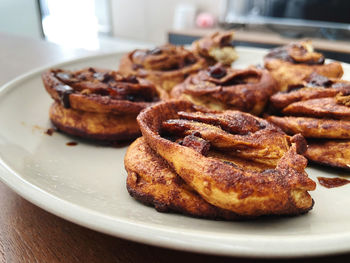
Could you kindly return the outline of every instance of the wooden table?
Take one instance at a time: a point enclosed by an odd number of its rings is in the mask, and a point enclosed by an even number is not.
[[[0,182],[0,262],[210,262],[214,261],[223,262],[267,262],[271,260],[242,259],[212,256],[177,251],[140,244],[124,240],[99,233],[66,221],[43,210],[25,200],[11,190],[7,186]],[[21,74],[36,67],[88,54],[91,52],[81,50],[72,50],[42,41],[0,34],[0,85]],[[308,262],[343,262],[350,259],[350,254],[345,255],[308,259]],[[295,262],[301,260],[293,259],[284,262]]]

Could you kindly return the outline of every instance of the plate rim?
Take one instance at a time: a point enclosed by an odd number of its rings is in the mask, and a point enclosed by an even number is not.
[[[146,225],[142,225],[104,214],[59,198],[24,179],[15,171],[10,168],[0,155],[0,180],[23,198],[45,210],[69,221],[96,231],[133,241],[160,247],[198,253],[225,256],[238,256],[250,258],[287,258],[313,256],[329,255],[350,252],[350,232],[322,235],[312,235],[310,238],[301,240],[296,236],[292,236],[284,240],[280,237],[272,238],[258,238],[254,240],[249,240],[242,243],[241,235],[226,237],[221,236],[215,237],[198,233],[201,231],[191,231],[188,233],[174,231],[165,227]],[[40,76],[41,72],[53,67],[61,67],[82,62],[105,57],[123,55],[128,51],[111,52],[89,55],[73,59],[69,59],[59,63],[54,63],[39,67],[21,75],[6,83],[0,87],[0,99],[4,97],[8,91],[17,87],[28,78]],[[247,47],[237,47],[238,50],[247,51],[252,51],[260,53],[267,49]],[[276,244],[281,245],[278,250],[272,249],[268,250],[272,246],[276,247]],[[198,238],[206,237],[209,240],[201,240],[198,244]],[[147,234],[149,230],[149,235],[153,232],[152,238],[149,238]],[[315,241],[320,242],[317,246],[313,246]],[[119,227],[115,229],[115,223],[119,223]],[[223,244],[230,240],[231,245]],[[219,243],[223,239],[227,240],[223,243]],[[349,64],[342,62],[341,63],[349,66]],[[91,216],[95,220],[90,220]],[[217,247],[218,243],[222,247]],[[290,249],[292,244],[294,249]],[[113,225],[114,228],[108,228]]]

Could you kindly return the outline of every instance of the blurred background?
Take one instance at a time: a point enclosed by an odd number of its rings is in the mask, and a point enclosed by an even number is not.
[[[96,0],[0,0],[0,32],[4,32],[42,39],[64,46],[81,49],[106,51],[111,50],[117,41],[132,40],[152,44],[161,44],[167,42],[178,44],[189,44],[195,39],[213,31],[227,29],[236,29],[235,45],[264,47],[268,48],[287,43],[294,39],[307,38],[312,38],[316,47],[326,53],[328,57],[350,62],[350,1],[344,0],[232,0]]]

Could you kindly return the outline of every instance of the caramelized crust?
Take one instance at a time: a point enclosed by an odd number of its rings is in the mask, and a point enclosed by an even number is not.
[[[308,149],[305,154],[305,155],[310,161],[321,164],[330,166],[343,168],[350,169],[350,140],[320,140],[318,141],[309,141]]]
[[[334,97],[332,98],[310,99],[311,100],[295,102],[289,105],[282,110],[282,113],[289,115],[300,116],[305,116],[327,118],[342,119],[349,120],[350,116],[350,111],[349,107],[344,105],[338,104],[336,98]]]
[[[270,96],[277,91],[277,85],[267,70],[262,70],[252,67],[247,69],[239,70],[230,68],[226,68],[219,64],[203,70],[187,78],[183,83],[176,86],[171,93],[171,98],[185,99],[197,105],[203,106],[215,110],[221,110],[234,109],[252,113],[257,115],[262,112]]]
[[[156,154],[180,176],[187,185],[201,196],[205,201],[218,208],[230,211],[240,216],[247,217],[253,217],[264,215],[300,214],[306,212],[312,208],[313,202],[307,191],[315,189],[315,183],[309,179],[304,170],[307,164],[306,159],[300,155],[307,147],[302,136],[296,136],[291,139],[272,125],[261,119],[251,116],[247,118],[248,126],[252,126],[252,132],[247,132],[247,127],[243,127],[240,131],[234,121],[232,126],[237,134],[228,132],[230,125],[230,119],[234,119],[238,115],[242,118],[247,115],[237,112],[228,111],[217,115],[217,120],[214,114],[197,112],[192,104],[182,101],[170,101],[165,103],[160,103],[143,111],[137,118],[145,141]],[[249,157],[245,158],[245,152],[254,149],[258,149],[255,155],[268,160],[269,150],[259,153],[259,149],[269,148],[265,137],[272,137],[276,139],[273,146],[282,153],[281,159],[273,158],[275,162],[262,162],[253,168],[242,166]],[[210,143],[210,149],[204,155],[192,147],[191,143],[183,145],[183,136],[191,132],[191,136],[200,138]],[[242,154],[234,153],[236,138],[245,143],[245,148]],[[226,145],[222,139],[225,133],[230,140],[232,146],[229,151],[224,150]],[[258,133],[265,134],[255,140],[250,139]],[[151,176],[155,176],[154,169],[149,169]],[[243,161],[234,161],[237,157]],[[254,166],[254,162],[250,162],[250,167]],[[201,123],[204,119],[207,123]],[[227,158],[221,158],[223,154]],[[215,126],[208,123],[215,123]],[[187,120],[182,118],[187,116]]]
[[[210,66],[218,62],[222,63],[222,64],[230,66],[238,57],[233,45],[234,31],[225,31],[223,32],[216,32],[198,40],[193,42],[192,47],[193,52],[206,59],[206,60]]]
[[[278,59],[296,64],[319,65],[324,64],[325,58],[321,53],[314,52],[311,40],[305,40],[307,41],[294,42],[284,46],[275,48],[270,51],[265,57],[265,61],[268,61]]]
[[[194,73],[207,66],[206,61],[202,58],[181,47],[168,44],[149,50],[136,50],[123,56],[120,62],[119,70],[122,74],[135,75],[147,79],[156,85],[157,87],[166,91],[170,91],[176,84],[180,83],[188,76],[193,73]]]
[[[93,68],[89,68],[81,70],[75,71],[70,71],[59,69],[53,69],[43,73],[42,77],[45,88],[54,100],[60,102],[64,107],[78,110],[94,112],[121,114],[130,113],[134,114],[160,100],[160,94],[151,83],[143,79],[131,76],[126,78],[118,72]]]
[[[111,141],[128,140],[140,136],[140,131],[136,121],[136,115],[127,114],[123,115],[106,114],[100,113],[81,111],[65,108],[55,101],[50,108],[49,115],[52,122],[59,130],[72,135],[88,139],[104,141]]]
[[[309,83],[304,81],[300,84],[300,88],[295,89],[288,92],[279,92],[270,97],[270,101],[272,106],[276,109],[280,110],[286,107],[290,104],[294,102],[303,101],[319,98],[334,97],[339,93],[347,94],[350,93],[350,82],[342,80],[336,79],[332,79],[328,85],[323,86],[314,86]]]
[[[294,86],[299,84],[312,73],[315,72],[323,76],[331,78],[340,78],[343,74],[343,70],[341,64],[337,62],[335,62],[324,64],[324,58],[322,54],[313,51],[313,49],[311,41],[300,41],[302,42],[292,43],[288,45],[271,50],[264,58],[264,66],[269,70],[276,81],[278,81],[279,91],[287,91],[289,86]]]
[[[140,134],[136,121],[137,114],[143,109],[155,103],[160,100],[161,95],[152,84],[145,80],[132,76],[126,77],[117,72],[92,68],[88,68],[77,71],[69,71],[58,69],[53,69],[43,73],[42,77],[44,85],[47,91],[55,101],[50,110],[50,120],[61,130],[70,134],[86,138],[98,140],[121,140],[132,139],[136,137]]]
[[[284,116],[286,117],[268,116],[267,120],[281,128],[285,132],[291,135],[300,133],[307,138],[318,138],[341,139],[350,139],[350,121],[341,120],[323,119],[319,119],[306,117],[302,117]]]
[[[287,115],[283,117],[271,116],[267,117],[267,120],[280,127],[282,130],[291,135],[300,133],[307,138],[313,138],[326,139],[321,141],[316,141],[308,140],[310,145],[306,155],[309,160],[326,165],[350,169],[346,164],[350,164],[350,156],[346,147],[350,138],[350,123],[349,119],[350,115],[350,95],[350,82],[345,80],[331,79],[313,73],[306,79],[298,85],[300,89],[296,89],[286,92],[280,92],[272,96],[270,100],[273,108],[279,110],[282,114]]]
[[[151,205],[161,212],[176,212],[186,214],[197,217],[216,219],[238,219],[238,216],[234,213],[214,206],[205,201],[199,194],[188,186],[163,159],[152,150],[145,141],[143,136],[131,144],[127,151],[124,161],[128,175],[127,180],[127,189],[130,195],[146,205]]]
[[[244,135],[237,135],[226,132],[221,127],[205,124],[200,122],[177,119],[173,120],[169,120],[163,123],[162,127],[167,133],[179,135],[183,136],[187,136],[198,132],[203,139],[210,142],[211,146],[222,151],[229,152],[229,154],[269,165],[276,165],[278,161],[284,154],[289,147],[289,138],[285,136],[282,132],[278,132],[274,129],[265,128],[252,133],[250,136]],[[240,112],[232,112],[227,111],[224,113],[233,117],[236,115],[241,115]]]

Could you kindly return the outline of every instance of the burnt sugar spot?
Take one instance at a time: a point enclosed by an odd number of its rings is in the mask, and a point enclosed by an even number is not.
[[[322,177],[317,177],[318,180],[321,185],[327,188],[330,188],[339,187],[350,183],[350,180],[344,178],[336,177],[332,178]]]
[[[51,128],[47,129],[44,133],[50,136],[54,135],[53,134],[56,130],[54,128]]]
[[[69,141],[71,142],[67,142],[66,145],[69,146],[74,146],[78,145],[78,143],[74,141]]]

